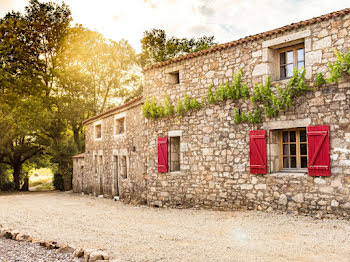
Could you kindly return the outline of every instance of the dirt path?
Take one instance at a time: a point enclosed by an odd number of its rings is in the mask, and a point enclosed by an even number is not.
[[[32,193],[0,195],[0,223],[37,238],[54,240],[76,246],[81,246],[87,248],[97,248],[104,247],[115,258],[119,258],[123,261],[254,261],[262,262],[267,261],[318,261],[329,261],[346,262],[350,261],[350,222],[338,220],[316,220],[312,218],[288,215],[270,214],[259,212],[219,212],[200,210],[157,209],[145,207],[135,207],[105,199],[101,199],[65,193]]]

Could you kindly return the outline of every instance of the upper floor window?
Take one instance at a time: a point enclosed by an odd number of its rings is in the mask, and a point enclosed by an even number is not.
[[[175,71],[177,72],[173,72],[169,73],[169,80],[170,80],[169,82],[173,84],[179,84],[180,82],[180,75],[179,71]]]
[[[304,45],[302,44],[298,44],[300,45],[297,45],[285,48],[279,50],[280,66],[280,79],[283,79],[288,78],[293,76],[293,72],[295,68],[300,69],[305,68],[305,64]]]
[[[115,122],[115,135],[123,134],[125,131],[125,119],[124,117],[122,118],[116,119]]]
[[[97,138],[97,139],[102,137],[102,126],[101,124],[97,124],[96,126],[95,124],[95,138]]]

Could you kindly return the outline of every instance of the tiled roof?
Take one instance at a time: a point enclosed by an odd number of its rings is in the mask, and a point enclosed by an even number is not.
[[[124,104],[110,109],[106,111],[92,117],[84,121],[83,120],[83,125],[84,125],[103,116],[107,115],[113,112],[128,106],[131,105],[136,102],[142,100],[142,98],[144,97],[140,96],[128,102],[124,103]]]
[[[200,56],[220,50],[226,49],[230,47],[234,46],[251,41],[252,41],[276,34],[278,33],[290,31],[307,25],[311,25],[322,21],[331,19],[335,17],[342,16],[350,13],[350,8],[330,13],[320,16],[316,17],[296,23],[294,23],[272,30],[250,36],[245,37],[234,41],[222,44],[217,45],[204,50],[192,53],[174,58],[148,66],[143,69],[144,72],[154,68],[158,68],[167,65],[180,61],[189,59]]]
[[[85,156],[85,152],[80,154],[79,154],[72,157],[74,159],[80,158],[84,158]]]

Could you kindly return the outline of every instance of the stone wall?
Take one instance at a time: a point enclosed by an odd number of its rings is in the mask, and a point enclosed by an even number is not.
[[[244,99],[234,102],[230,100],[213,105],[208,105],[196,112],[187,112],[181,119],[165,118],[157,120],[147,120],[145,125],[147,137],[144,151],[146,156],[147,180],[147,204],[158,206],[209,208],[220,209],[239,209],[278,210],[309,214],[334,214],[338,216],[350,216],[350,132],[349,122],[350,104],[350,77],[343,77],[338,85],[327,85],[294,100],[295,105],[285,113],[273,118],[265,119],[263,123],[256,125],[246,123],[237,125],[233,124],[234,108],[240,108],[246,112],[252,109],[251,103]],[[334,48],[346,53],[350,45],[350,15],[345,15],[283,33],[263,38],[236,46],[145,71],[145,80],[144,97],[153,97],[161,101],[167,93],[174,103],[186,94],[193,98],[205,96],[210,83],[218,84],[233,80],[233,73],[243,68],[243,79],[251,89],[254,83],[264,81],[268,74],[272,75],[273,84],[280,84],[283,88],[287,80],[276,80],[276,51],[281,47],[303,42],[305,47],[305,61],[306,77],[311,87],[318,71],[328,74],[327,63],[335,61]],[[259,129],[268,130],[268,166],[273,166],[274,155],[270,146],[277,143],[273,138],[277,129],[284,128],[304,127],[308,125],[330,125],[331,159],[331,177],[311,177],[304,173],[280,173],[270,169],[267,175],[254,175],[249,173],[249,131]],[[163,136],[174,130],[181,130],[181,172],[157,173],[157,138]],[[169,80],[169,73],[180,71],[180,84],[175,84]]]
[[[145,142],[143,119],[140,100],[131,105],[120,110],[116,110],[95,120],[91,121],[86,124],[86,146],[84,171],[82,182],[76,174],[73,183],[75,192],[82,192],[96,196],[101,195],[112,198],[117,195],[117,181],[119,184],[119,196],[123,201],[128,202],[132,201],[141,203],[145,202],[145,197],[144,162],[145,162],[143,150]],[[115,135],[116,121],[119,117],[125,117],[125,133],[119,135]],[[94,125],[101,122],[102,128],[102,139],[96,139],[94,132]],[[127,178],[122,173],[124,160],[125,156],[127,168]],[[119,181],[117,174],[117,166],[119,169]],[[78,173],[77,168],[74,173]],[[115,157],[119,157],[119,160]]]

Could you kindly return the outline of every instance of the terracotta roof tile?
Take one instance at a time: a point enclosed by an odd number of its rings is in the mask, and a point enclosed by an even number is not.
[[[264,38],[264,37],[283,32],[289,31],[293,29],[299,28],[306,25],[310,25],[318,22],[326,20],[343,15],[350,14],[350,7],[342,10],[337,11],[317,17],[316,17],[296,23],[294,23],[272,30],[254,35],[249,36],[230,42],[214,46],[204,50],[185,55],[170,59],[166,61],[153,64],[148,66],[143,69],[144,72],[152,69],[157,68],[180,61],[196,57],[219,50],[225,49],[229,47],[237,45],[254,40]]]

